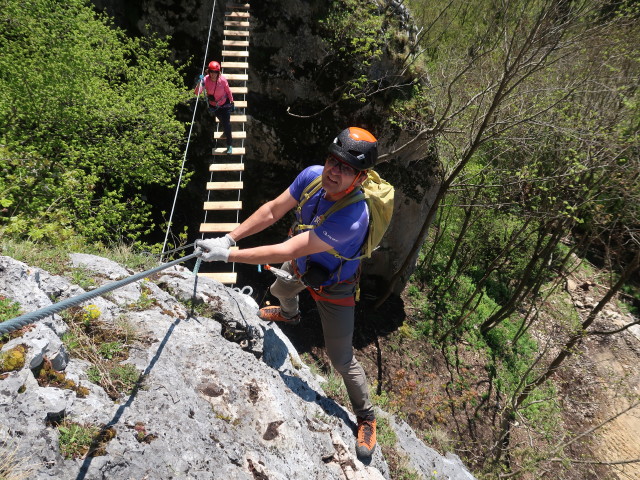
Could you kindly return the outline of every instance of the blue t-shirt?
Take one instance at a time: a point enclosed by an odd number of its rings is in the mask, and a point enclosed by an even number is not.
[[[368,230],[369,216],[367,205],[364,200],[350,205],[334,212],[318,227],[314,229],[315,234],[326,243],[330,245],[341,255],[348,258],[360,256],[360,251]],[[332,273],[330,280],[326,281],[324,285],[332,284],[348,279],[356,273],[360,260],[343,261],[327,251],[296,259],[297,267],[301,275],[307,270],[307,260],[322,265]],[[325,199],[325,191],[322,187],[318,192],[309,198],[302,208],[301,213],[301,220],[303,224],[312,225],[318,223],[318,216],[327,211],[335,202]],[[323,167],[318,165],[309,167],[302,171],[290,186],[289,191],[294,198],[299,201],[306,186],[322,173]]]

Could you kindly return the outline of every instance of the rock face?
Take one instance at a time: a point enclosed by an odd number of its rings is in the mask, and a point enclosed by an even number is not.
[[[163,271],[155,280],[129,284],[110,293],[108,299],[98,297],[90,301],[106,325],[126,321],[136,332],[126,364],[132,365],[143,375],[131,392],[112,400],[101,387],[89,381],[90,364],[68,354],[60,338],[68,328],[58,314],[38,322],[2,346],[2,353],[19,344],[27,347],[25,367],[0,375],[0,459],[9,457],[24,459],[13,467],[15,473],[24,472],[29,479],[265,479],[390,479],[389,469],[379,446],[369,461],[356,458],[353,437],[354,415],[323,394],[323,379],[312,373],[277,326],[260,322],[256,316],[257,306],[252,298],[207,279],[198,279],[195,300],[215,312],[214,318],[191,314],[183,301],[193,300],[195,276],[186,269],[175,267]],[[19,302],[26,313],[80,293],[84,290],[59,277],[7,257],[0,257],[0,295]],[[380,411],[380,415],[399,438],[394,447],[420,478],[474,479],[454,454],[443,457],[424,445],[406,424]],[[97,426],[112,433],[100,455],[75,459],[62,457],[58,424],[63,420]],[[89,394],[81,396],[68,389],[38,385],[32,369],[49,360]],[[126,269],[108,260],[88,255],[72,255],[72,261],[102,276],[105,283],[128,274]]]

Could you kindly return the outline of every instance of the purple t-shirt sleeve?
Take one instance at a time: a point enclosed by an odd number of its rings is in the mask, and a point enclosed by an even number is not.
[[[306,168],[299,174],[289,187],[289,191],[292,196],[298,201],[300,201],[302,193],[305,187],[312,181],[322,173],[323,167],[318,165],[314,165]]]

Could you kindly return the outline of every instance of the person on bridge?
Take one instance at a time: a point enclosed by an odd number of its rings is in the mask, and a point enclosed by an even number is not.
[[[361,200],[330,214],[318,225],[319,219],[335,202],[359,187],[367,177],[367,170],[373,167],[377,160],[377,140],[369,131],[355,127],[342,130],[330,145],[324,164],[309,167],[302,171],[288,188],[276,198],[266,203],[230,233],[222,237],[195,241],[196,249],[200,249],[202,259],[206,261],[227,261],[251,264],[283,263],[282,269],[292,275],[289,279],[278,277],[270,288],[272,294],[280,300],[280,306],[268,306],[261,309],[258,316],[263,320],[296,326],[300,321],[298,294],[305,288],[309,290],[317,305],[321,320],[326,350],[334,368],[342,375],[358,423],[357,430],[356,453],[362,457],[371,457],[376,444],[376,420],[369,396],[367,379],[363,368],[354,356],[352,342],[354,327],[355,292],[360,270],[359,255],[369,227],[369,212],[365,201]],[[266,229],[298,206],[306,187],[320,175],[321,187],[303,203],[303,207],[297,214],[297,223],[311,229],[292,229],[293,235],[282,243],[238,250],[229,250],[239,240]],[[333,248],[341,257],[329,253]]]
[[[230,119],[231,113],[235,110],[233,96],[228,81],[221,72],[221,65],[216,61],[211,61],[206,71],[208,75],[202,77],[195,89],[195,94],[198,95],[205,91],[207,97],[209,114],[218,118],[222,126],[226,141],[228,155],[232,153],[232,132]]]

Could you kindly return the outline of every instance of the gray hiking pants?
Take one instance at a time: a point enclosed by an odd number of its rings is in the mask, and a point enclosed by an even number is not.
[[[354,313],[355,307],[338,305],[325,301],[316,301],[320,315],[327,354],[334,368],[341,374],[349,396],[355,414],[360,417],[365,417],[373,415],[373,408],[369,399],[367,379],[363,368],[354,356],[352,343],[354,328]],[[298,294],[307,287],[294,275],[293,268],[290,262],[286,262],[281,268],[294,276],[294,280],[285,280],[279,277],[270,287],[271,293],[280,300],[280,305],[283,316],[290,318],[299,313]],[[342,298],[353,296],[355,291],[355,283],[340,283],[323,288],[323,296],[331,298]]]

